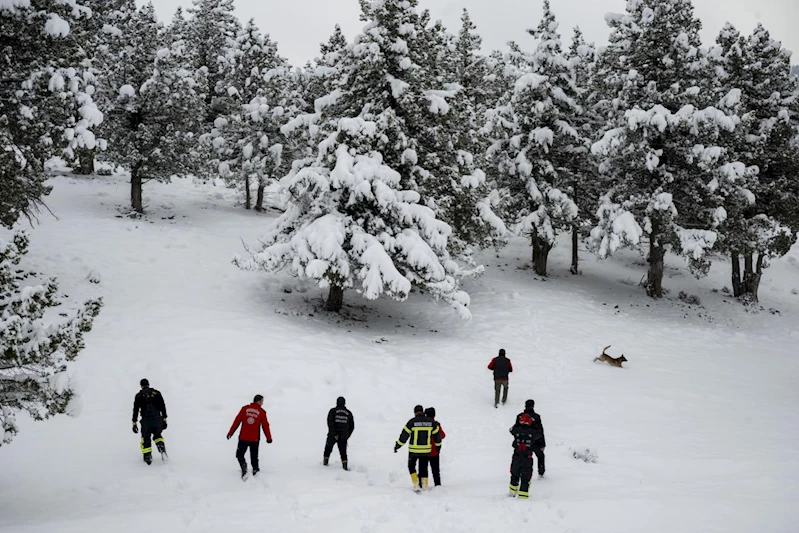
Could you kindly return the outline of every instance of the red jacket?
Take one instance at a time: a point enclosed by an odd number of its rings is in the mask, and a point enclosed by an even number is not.
[[[504,356],[498,356],[491,360],[488,366],[488,370],[493,370],[495,381],[508,381],[509,373],[513,372],[511,360]]]
[[[228,433],[228,438],[230,438],[241,423],[242,427],[239,437],[240,440],[250,442],[258,442],[260,439],[260,428],[263,427],[264,433],[268,441],[272,440],[269,424],[266,413],[258,403],[252,403],[241,408]]]
[[[433,445],[432,448],[430,455],[431,457],[435,457],[439,455],[439,449],[440,445],[436,446],[437,445]],[[440,424],[438,425],[439,429],[440,437],[442,441],[446,436],[442,426]]]

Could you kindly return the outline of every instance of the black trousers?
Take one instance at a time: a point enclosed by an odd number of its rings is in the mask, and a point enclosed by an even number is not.
[[[154,442],[159,450],[160,451],[165,449],[164,440],[162,436],[163,426],[163,422],[160,418],[152,419],[143,418],[141,421],[141,451],[146,456],[152,453],[152,444]]]
[[[333,450],[334,446],[337,446],[341,457],[342,462],[348,462],[347,453],[347,444],[348,438],[341,436],[336,440],[335,435],[328,435],[324,451],[324,457],[329,458]]]
[[[539,447],[533,447],[532,450],[536,457],[538,465],[538,471],[539,475],[545,475],[545,457],[544,450]]]
[[[408,462],[408,468],[410,473],[412,474],[416,473],[416,466],[417,460],[419,467],[419,478],[428,478],[428,466],[430,458],[429,454],[423,454],[409,453]]]
[[[440,455],[435,456],[429,456],[429,463],[433,478],[435,486],[441,486],[440,469]]]
[[[522,454],[514,454],[512,460],[510,472],[511,474],[510,485],[513,487],[519,487],[520,493],[527,494],[529,491],[530,482],[533,471],[533,457]]]
[[[259,471],[259,442],[252,442],[241,440],[239,440],[236,456],[243,473],[245,473],[247,469],[247,464],[245,460],[245,454],[249,448],[251,464],[252,462],[253,473]]]

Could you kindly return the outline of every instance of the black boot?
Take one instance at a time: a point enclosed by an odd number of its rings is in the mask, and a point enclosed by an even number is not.
[[[323,464],[324,466],[328,466],[329,462],[329,457],[323,457]]]
[[[344,460],[346,461],[342,461],[342,466],[345,471],[348,470],[348,461]]]
[[[144,453],[143,458],[144,462],[149,465],[152,464],[152,453],[150,452],[146,452],[148,453]]]

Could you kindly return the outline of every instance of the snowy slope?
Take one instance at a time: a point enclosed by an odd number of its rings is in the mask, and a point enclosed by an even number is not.
[[[171,185],[148,185],[149,213],[145,221],[114,217],[129,197],[123,178],[56,178],[49,204],[59,219],[46,216],[34,231],[29,262],[45,273],[57,275],[73,300],[101,294],[107,303],[74,370],[84,401],[82,416],[35,423],[22,419],[20,436],[0,453],[0,532],[189,532],[256,531],[349,533],[534,531],[575,533],[792,532],[799,530],[799,445],[797,333],[792,331],[799,319],[799,251],[773,265],[764,276],[762,313],[750,313],[717,292],[729,277],[723,262],[704,280],[695,280],[683,269],[668,269],[669,299],[653,303],[635,286],[645,270],[636,254],[600,264],[586,257],[583,277],[568,275],[566,245],[554,251],[552,279],[541,282],[526,268],[530,248],[518,241],[497,254],[485,253],[488,275],[468,283],[474,320],[463,323],[449,307],[415,295],[409,303],[366,302],[347,292],[344,319],[317,312],[321,291],[292,279],[241,272],[229,263],[245,242],[254,242],[271,218],[237,209],[228,191],[179,181]],[[404,453],[392,454],[393,444],[416,403],[435,406],[448,436],[442,454],[443,488],[420,496],[411,493]],[[535,399],[547,432],[548,480],[533,480],[530,502],[506,498],[511,447],[507,429],[528,396]],[[164,393],[170,416],[166,438],[172,462],[145,466],[130,428],[131,401],[143,376]],[[224,437],[239,407],[262,392],[274,435],[273,445],[261,444],[264,477],[243,483],[238,479],[234,443]],[[356,416],[349,472],[320,466],[326,413],[342,393]],[[514,362],[509,405],[494,411],[490,372],[484,367],[502,346]],[[623,371],[591,361],[609,343],[613,355],[624,353],[630,361]],[[680,289],[700,297],[705,308],[688,306],[675,298]],[[596,464],[574,459],[572,449],[596,452]],[[98,286],[85,279],[91,270],[101,277]]]

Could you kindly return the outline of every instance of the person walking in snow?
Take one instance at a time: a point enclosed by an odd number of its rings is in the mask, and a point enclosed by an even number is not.
[[[132,432],[139,433],[137,419],[141,413],[141,437],[140,446],[144,461],[149,465],[152,464],[152,445],[154,442],[163,460],[167,459],[165,443],[161,432],[167,428],[167,413],[163,396],[158,390],[151,388],[148,379],[141,379],[140,385],[141,390],[136,394],[134,401],[132,423]]]
[[[328,433],[323,456],[323,464],[327,466],[334,446],[337,446],[340,454],[343,469],[348,471],[347,443],[355,428],[353,413],[345,407],[346,399],[340,396],[337,400],[336,407],[330,409],[327,418]]]
[[[514,439],[512,446],[514,450],[510,470],[511,476],[509,490],[509,496],[529,499],[529,486],[533,471],[533,447],[536,439],[533,428],[533,419],[528,413],[522,413],[517,418],[517,422],[511,429]]]
[[[539,479],[543,479],[545,474],[545,455],[544,451],[546,446],[544,431],[541,418],[539,414],[535,412],[535,401],[529,398],[525,403],[525,411],[517,415],[516,422],[510,431],[513,435],[522,425],[522,419],[526,416],[530,418],[529,430],[532,435],[532,440],[530,447],[538,462],[538,469]]]
[[[394,447],[395,454],[407,441],[409,445],[408,467],[411,477],[413,490],[417,492],[428,487],[428,464],[433,445],[441,445],[440,429],[435,421],[425,415],[422,405],[417,405],[414,409],[415,416],[404,426],[401,434]],[[418,475],[415,468],[418,461],[419,469]]]
[[[435,486],[441,486],[440,469],[440,458],[441,444],[434,444],[431,449],[431,452],[429,460],[430,470],[431,470]],[[436,412],[435,407],[428,407],[424,412],[425,415],[434,421],[437,426],[442,443],[446,435],[440,423],[435,420]]]
[[[235,419],[227,435],[227,440],[231,438],[240,425],[242,426],[240,433],[236,456],[240,466],[242,478],[246,480],[248,471],[245,454],[249,448],[253,476],[259,472],[259,451],[260,431],[262,427],[268,443],[272,444],[272,437],[266,411],[262,408],[264,397],[258,393],[251,404],[243,406]]]
[[[506,353],[504,349],[500,349],[498,356],[491,360],[487,368],[493,371],[494,383],[494,407],[497,408],[500,400],[500,392],[503,388],[502,401],[503,406],[507,402],[508,392],[509,373],[513,372],[512,362],[506,357]]]

